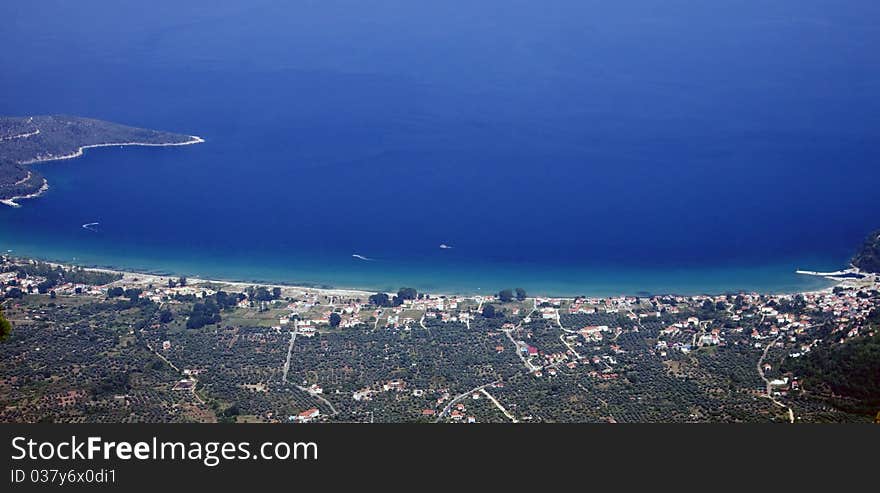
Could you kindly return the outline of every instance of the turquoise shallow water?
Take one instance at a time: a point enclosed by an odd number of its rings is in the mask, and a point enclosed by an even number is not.
[[[413,286],[423,291],[466,294],[493,293],[505,286],[527,286],[530,294],[567,296],[592,295],[696,294],[738,292],[788,293],[821,289],[833,285],[819,278],[795,275],[789,264],[732,268],[636,270],[565,269],[550,270],[516,266],[491,270],[479,265],[471,269],[463,267],[439,270],[398,265],[379,265],[363,268],[332,261],[310,265],[296,262],[263,260],[250,262],[221,258],[206,260],[191,256],[170,254],[168,258],[161,256],[119,255],[24,247],[13,250],[18,254],[91,266],[129,269],[149,273],[197,276],[215,279],[308,285],[318,287],[341,287],[391,291],[403,286]]]
[[[546,9],[529,2],[327,2],[285,5],[269,2],[157,2],[146,12],[113,2],[0,5],[0,17],[11,20],[0,34],[0,114],[70,113],[202,136],[205,144],[175,148],[111,148],[88,151],[82,159],[40,165],[53,187],[46,196],[0,212],[0,248],[50,259],[205,276],[379,289],[408,285],[437,291],[474,292],[521,286],[533,293],[574,295],[655,292],[798,291],[826,286],[823,280],[793,274],[795,269],[840,269],[867,233],[879,225],[880,73],[872,49],[880,40],[871,20],[880,14],[875,2],[848,2],[846,9],[826,0],[767,2],[722,0],[709,7],[674,1],[629,0],[621,3],[558,1]],[[99,221],[97,233],[80,226]]]
[[[57,238],[9,241],[9,230],[0,230],[4,238],[0,246],[17,254],[84,265],[128,269],[151,273],[196,276],[217,279],[385,290],[395,290],[403,285],[434,292],[474,294],[495,292],[504,287],[526,286],[531,294],[572,296],[662,293],[695,294],[749,291],[783,293],[820,289],[832,285],[823,279],[795,274],[794,269],[806,266],[819,269],[836,269],[842,264],[832,259],[805,258],[800,260],[763,265],[663,268],[637,268],[622,266],[547,265],[540,262],[489,264],[443,255],[428,255],[406,261],[391,259],[359,260],[347,255],[310,255],[300,259],[287,254],[250,254],[245,251],[233,255],[194,251],[177,248],[160,249],[136,248],[119,249],[92,238],[84,244],[75,240],[68,244],[60,243]],[[102,232],[87,232],[73,223],[66,233],[72,236],[100,236]]]

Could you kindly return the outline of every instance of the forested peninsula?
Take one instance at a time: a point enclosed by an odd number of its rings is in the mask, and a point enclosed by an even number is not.
[[[82,155],[84,149],[95,147],[134,145],[147,146],[172,146],[194,144],[204,142],[200,137],[128,126],[100,120],[66,115],[17,117],[0,116],[0,203],[15,207],[21,199],[37,197],[49,188],[48,181],[31,166],[40,162],[74,158]]]

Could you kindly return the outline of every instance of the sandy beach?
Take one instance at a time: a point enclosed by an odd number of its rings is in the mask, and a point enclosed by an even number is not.
[[[365,299],[377,291],[352,288],[323,288],[281,283],[253,281],[227,280],[185,276],[189,286],[204,285],[211,285],[216,289],[240,292],[251,286],[280,287],[284,296],[294,296],[308,295],[357,297]],[[130,286],[134,285],[146,287],[151,284],[155,286],[166,285],[169,280],[177,281],[180,276],[173,274],[154,274],[114,268],[90,267],[82,267],[91,271],[119,274],[123,278],[111,284]],[[844,279],[828,277],[826,279],[834,281],[834,285],[819,289],[804,290],[788,293],[775,293],[774,295],[782,296],[826,294],[832,292],[835,287],[841,285],[855,287],[876,284],[879,280],[877,275],[862,273],[866,276],[861,279]],[[459,297],[491,296],[495,293],[449,293],[431,291],[433,296]],[[69,268],[76,265],[69,263],[46,261],[50,265]],[[719,293],[693,294],[692,297],[715,296]],[[548,296],[555,299],[574,299],[574,296]],[[632,295],[621,293],[603,297],[612,298]],[[661,293],[656,296],[681,296],[674,293]],[[759,295],[761,292],[744,292],[743,294]],[[858,272],[858,269],[850,268],[849,272]]]
[[[327,296],[338,296],[361,297],[366,298],[375,293],[375,291],[343,288],[319,288],[307,286],[299,286],[284,284],[212,279],[186,276],[188,285],[202,285],[209,284],[234,291],[241,291],[252,286],[262,286],[279,287],[285,295],[308,294],[317,294]],[[178,280],[180,276],[172,275],[162,275],[107,268],[97,268],[83,267],[87,270],[123,275],[122,279],[113,284],[138,285],[145,286],[151,284],[155,286],[164,285],[170,280]],[[53,266],[72,267],[72,264],[56,262],[45,262]]]

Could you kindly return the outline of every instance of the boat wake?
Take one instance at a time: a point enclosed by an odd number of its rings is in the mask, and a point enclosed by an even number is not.
[[[359,260],[368,261],[374,261],[374,259],[369,258],[362,255],[356,254],[352,254],[352,257]]]
[[[88,230],[88,231],[97,232],[98,228],[96,227],[101,223],[95,222],[91,222],[93,223],[87,223],[82,225],[82,228]]]

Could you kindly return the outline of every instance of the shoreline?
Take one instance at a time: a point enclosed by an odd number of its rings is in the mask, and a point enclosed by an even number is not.
[[[43,158],[39,158],[17,162],[20,165],[28,165],[60,160],[74,159],[82,156],[85,149],[119,146],[165,147],[180,146],[197,144],[206,142],[200,136],[190,135],[190,140],[183,142],[161,143],[152,143],[132,142],[95,144],[80,146],[75,152],[68,154]],[[22,206],[17,201],[36,198],[39,197],[49,190],[48,180],[44,178],[43,183],[38,191],[31,194],[0,199],[1,204],[14,208],[18,208]],[[30,170],[28,176],[25,180],[31,178]]]
[[[8,198],[0,200],[1,204],[14,208],[18,208],[22,205],[16,202],[22,200],[31,199],[39,197],[49,190],[48,182],[46,178],[43,178],[43,183],[39,189],[34,193],[22,196],[15,196]]]
[[[210,284],[230,287],[242,290],[252,286],[279,287],[287,291],[333,296],[358,296],[367,297],[378,292],[395,293],[378,289],[368,289],[357,287],[345,287],[328,285],[298,284],[294,282],[284,282],[261,280],[224,279],[217,276],[206,277],[185,275],[172,272],[160,272],[113,266],[82,265],[64,261],[51,260],[30,256],[17,256],[7,252],[10,257],[18,259],[41,261],[53,266],[76,267],[91,271],[118,274],[123,278],[113,283],[126,282],[161,284],[170,279],[185,277],[189,285]],[[661,297],[665,296],[682,297],[712,297],[735,294],[779,296],[810,295],[832,292],[835,287],[848,283],[869,282],[875,283],[880,281],[880,276],[861,272],[851,266],[847,271],[860,273],[865,276],[860,279],[844,279],[821,276],[832,284],[824,288],[774,292],[761,290],[724,291],[683,294],[670,291],[651,293],[647,295],[620,292],[612,294],[592,295],[587,297],[606,298],[631,297]],[[494,296],[496,293],[441,291],[424,291],[428,294],[445,297],[479,297]],[[580,295],[549,295],[538,292],[530,293],[528,297],[535,297],[570,300],[580,297]]]
[[[38,127],[36,130],[22,134],[14,135],[2,138],[0,138],[0,142],[5,142],[13,140],[18,139],[28,138],[37,135],[41,133]]]
[[[243,290],[252,286],[265,286],[278,287],[285,289],[336,296],[343,295],[368,297],[377,292],[355,288],[349,288],[326,286],[328,287],[317,287],[292,283],[284,283],[255,280],[248,281],[221,279],[210,279],[202,277],[194,277],[172,273],[161,274],[131,269],[125,269],[110,267],[82,266],[70,263],[45,260],[41,260],[54,267],[59,266],[67,268],[78,267],[90,271],[123,275],[122,279],[114,282],[128,281],[133,282],[161,283],[171,279],[185,277],[188,285],[210,284],[235,287]],[[32,257],[14,257],[21,259],[39,260]],[[435,293],[439,295],[454,296],[449,294]]]
[[[167,147],[189,145],[203,143],[206,141],[198,136],[190,135],[190,140],[183,142],[161,143],[128,142],[116,143],[107,143],[86,145],[78,147],[76,151],[68,154],[43,158],[38,158],[17,162],[17,164],[23,165],[27,165],[53,161],[71,159],[81,157],[86,149],[119,146],[132,146],[155,147]]]

